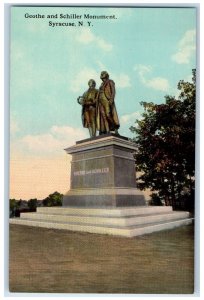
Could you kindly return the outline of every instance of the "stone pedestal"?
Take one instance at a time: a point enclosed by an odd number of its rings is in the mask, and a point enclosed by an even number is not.
[[[71,179],[70,189],[63,198],[63,206],[90,207],[110,207],[133,206],[142,206],[146,205],[143,194],[136,189],[135,162],[133,156],[133,152],[136,150],[135,145],[126,138],[112,134],[106,134],[98,137],[77,142],[77,144],[64,150],[68,153],[72,155],[71,170]]]

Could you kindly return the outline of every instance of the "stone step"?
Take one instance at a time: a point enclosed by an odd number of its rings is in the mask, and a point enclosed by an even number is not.
[[[105,234],[121,236],[128,237],[132,237],[147,234],[154,232],[163,230],[172,229],[179,226],[191,224],[194,219],[188,218],[166,222],[160,222],[152,223],[144,225],[139,225],[130,227],[120,228],[100,226],[87,225],[63,223],[59,222],[36,220],[30,220],[18,218],[10,219],[10,224],[14,224],[31,226],[47,228],[56,229],[61,229],[73,231],[89,232],[90,233]]]
[[[16,224],[40,227],[69,230],[74,231],[80,231],[94,233],[117,235],[131,237],[156,231],[168,229],[191,223],[193,221],[189,217],[189,212],[178,212],[172,211],[172,207],[150,206],[146,206],[144,207],[129,207],[107,208],[96,208],[52,207],[38,207],[36,213],[22,213],[20,218],[9,219],[11,224]]]
[[[193,218],[188,218],[184,219],[178,220],[166,222],[162,222],[151,224],[146,225],[142,226],[138,226],[135,228],[130,229],[128,237],[132,237],[141,235],[148,234],[159,231],[172,229],[178,227],[186,225],[192,224],[193,220]]]
[[[159,213],[146,216],[146,215],[135,216],[115,217],[90,216],[86,216],[82,215],[82,216],[77,215],[73,216],[67,215],[56,214],[30,213],[21,213],[21,218],[24,219],[48,221],[67,223],[74,224],[80,224],[98,226],[109,226],[124,227],[151,223],[165,221],[163,222],[171,221],[190,217],[188,212],[167,212],[165,213]]]
[[[170,206],[143,206],[137,207],[133,207],[104,208],[90,208],[68,207],[37,207],[37,213],[50,214],[54,214],[78,216],[91,216],[116,217],[131,216],[148,215],[160,213],[172,212],[172,207]]]

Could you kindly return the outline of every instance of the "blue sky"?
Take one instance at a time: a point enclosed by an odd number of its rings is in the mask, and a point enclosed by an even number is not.
[[[11,158],[26,157],[43,159],[48,157],[52,158],[61,156],[64,148],[73,144],[78,140],[89,137],[87,129],[82,128],[81,119],[81,109],[76,100],[87,88],[87,83],[90,78],[96,79],[97,87],[100,87],[100,71],[107,70],[116,85],[116,96],[115,100],[121,124],[120,134],[131,137],[129,128],[141,114],[142,110],[139,101],[162,103],[165,95],[177,95],[177,84],[180,79],[190,80],[192,68],[196,68],[196,8],[113,8],[23,7],[13,7],[11,12],[10,79],[11,147]],[[51,14],[74,14],[83,15],[87,13],[94,15],[115,15],[117,19],[109,20],[89,20],[93,26],[88,26],[83,18],[84,27],[50,27],[48,24],[50,20],[54,22],[79,22],[71,19],[48,19],[24,18],[26,13],[31,15],[42,14],[46,15]]]

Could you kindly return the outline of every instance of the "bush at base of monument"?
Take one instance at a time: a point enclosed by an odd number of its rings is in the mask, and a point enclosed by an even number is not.
[[[62,206],[62,204],[63,194],[61,194],[58,192],[54,192],[54,193],[49,195],[48,197],[43,200],[43,206],[49,206],[47,207],[56,206]]]

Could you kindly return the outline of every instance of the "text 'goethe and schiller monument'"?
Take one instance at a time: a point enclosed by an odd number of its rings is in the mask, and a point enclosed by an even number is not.
[[[63,206],[82,206],[99,207],[110,206],[114,207],[123,206],[144,206],[145,202],[143,194],[136,189],[135,162],[133,156],[135,149],[134,143],[130,142],[127,137],[120,136],[118,132],[120,125],[115,103],[115,84],[113,80],[109,79],[109,75],[105,70],[101,74],[102,83],[99,89],[96,89],[96,82],[91,78],[88,83],[89,89],[81,96],[77,98],[78,102],[82,107],[82,125],[89,129],[90,139],[76,142],[76,145],[65,149],[67,153],[72,155],[71,170],[71,180],[70,189],[63,199]],[[97,131],[99,134],[97,137]]]

